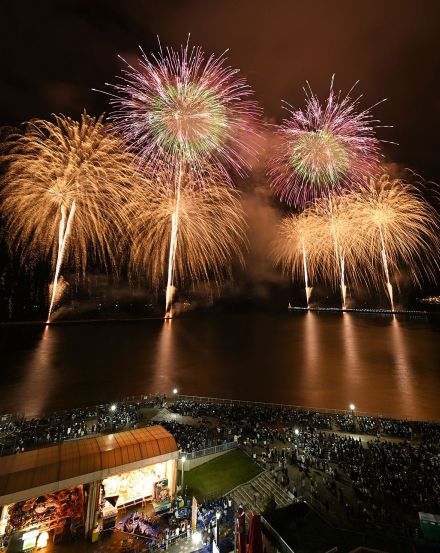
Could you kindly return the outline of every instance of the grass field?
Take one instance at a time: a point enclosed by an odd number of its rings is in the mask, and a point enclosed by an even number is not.
[[[262,470],[257,464],[252,461],[248,455],[239,449],[235,449],[185,473],[185,478],[184,483],[189,494],[192,494],[199,499],[213,495],[222,495],[259,474]]]

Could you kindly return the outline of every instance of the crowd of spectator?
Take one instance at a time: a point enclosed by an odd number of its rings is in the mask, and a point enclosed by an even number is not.
[[[0,421],[0,455],[7,455],[13,453],[20,453],[26,450],[47,445],[55,444],[66,440],[77,439],[98,434],[117,431],[136,427],[141,417],[141,408],[156,405],[158,400],[155,398],[149,401],[128,403],[124,402],[98,406],[91,408],[83,408],[53,414],[45,417],[28,419],[18,416],[9,416]]]
[[[360,431],[366,434],[377,436],[383,435],[388,436],[392,436],[410,440],[412,437],[414,431],[417,430],[419,434],[425,434],[429,427],[420,426],[420,424],[416,422],[411,423],[407,421],[387,418],[379,418],[367,416],[359,416],[357,419]],[[439,425],[430,425],[434,427]]]
[[[305,489],[303,479],[307,480],[309,494],[325,509],[329,509],[329,494],[342,506],[348,520],[353,519],[368,527],[392,529],[399,532],[413,533],[419,511],[438,513],[440,509],[440,424],[358,416],[354,412],[328,414],[277,406],[259,404],[189,400],[178,398],[171,400],[162,395],[139,400],[99,406],[92,409],[80,409],[37,419],[8,418],[0,422],[0,448],[3,455],[70,439],[127,429],[154,423],[143,418],[146,409],[167,407],[167,412],[173,415],[160,421],[174,436],[180,450],[190,452],[207,448],[226,442],[238,441],[271,472],[279,484],[287,487],[296,497]],[[292,482],[288,469],[290,465],[301,471],[301,482]],[[361,435],[369,437],[361,441]]]
[[[197,451],[211,447],[223,442],[216,429],[209,425],[203,422],[201,422],[197,425],[186,424],[175,421],[169,421],[163,420],[160,424],[166,428],[174,437],[180,449],[187,452]],[[155,424],[153,421],[149,424]]]
[[[180,400],[170,407],[174,412],[194,417],[211,417],[221,422],[222,430],[219,436],[225,440],[232,435],[249,448],[253,455],[268,469],[279,484],[286,487],[296,496],[307,487],[308,493],[326,510],[330,509],[329,492],[340,505],[347,519],[365,527],[387,530],[416,537],[418,530],[418,511],[438,513],[440,509],[440,446],[438,438],[440,426],[433,423],[411,422],[386,418],[358,417],[351,413],[332,416],[271,407],[204,403]],[[287,468],[289,464],[298,467],[301,472],[300,482],[291,482]],[[362,441],[361,433],[376,437]],[[318,477],[311,471],[317,471]]]

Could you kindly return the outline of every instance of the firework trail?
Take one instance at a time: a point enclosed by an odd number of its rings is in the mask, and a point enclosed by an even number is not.
[[[181,180],[182,172],[179,173],[180,179],[175,191],[175,206],[171,215],[171,229],[169,250],[168,269],[168,276],[166,289],[165,318],[172,318],[173,314],[172,307],[172,303],[175,290],[174,283],[175,261],[177,245],[178,229],[179,216],[181,192]]]
[[[249,135],[260,112],[255,102],[250,100],[251,92],[244,79],[237,77],[237,70],[225,65],[225,55],[205,57],[201,47],[190,47],[188,43],[179,50],[168,48],[148,57],[143,51],[137,69],[128,64],[117,84],[112,85],[111,102],[114,109],[112,117],[115,126],[138,156],[140,164],[147,163],[155,169],[163,163],[173,169],[173,174],[170,180],[176,202],[175,211],[171,214],[173,231],[170,238],[165,317],[172,317],[172,303],[175,256],[179,235],[180,215],[180,188],[188,173],[204,172],[204,167],[207,162],[223,175],[224,179],[229,179],[228,169],[232,168],[241,175],[253,150]]]
[[[303,262],[304,272],[305,288],[307,307],[310,307],[310,301],[312,290],[312,289],[309,285],[308,271],[307,266],[307,259],[305,245],[303,240],[302,242]]]
[[[345,225],[345,220],[341,218],[337,208],[336,209],[337,213],[335,218],[333,203],[331,196],[328,201],[330,220],[330,230],[333,242],[336,261],[339,268],[339,284],[341,293],[342,309],[346,310],[346,304],[347,288],[345,280],[345,254],[343,245],[340,242],[338,228],[338,222],[340,226],[341,219]],[[326,212],[325,210],[320,213],[325,219]],[[340,200],[339,200],[338,208],[341,202]]]
[[[273,249],[275,263],[281,266],[284,272],[288,274],[294,279],[297,277],[304,280],[307,305],[309,308],[312,291],[310,284],[310,276],[316,277],[316,265],[312,264],[315,258],[310,256],[310,250],[315,247],[317,237],[316,235],[319,223],[310,211],[305,211],[297,215],[292,215],[287,217],[280,223]]]
[[[131,154],[127,153],[122,143],[103,122],[103,117],[93,118],[84,113],[79,122],[63,116],[54,116],[54,122],[43,120],[34,120],[27,123],[24,132],[12,135],[7,139],[5,160],[8,164],[1,193],[2,207],[10,247],[18,247],[22,254],[22,262],[32,263],[38,258],[49,259],[54,267],[53,281],[50,287],[50,298],[48,321],[61,296],[60,273],[62,266],[70,259],[78,272],[85,272],[88,258],[97,259],[105,265],[109,263],[116,266],[116,251],[119,237],[128,222],[122,220],[120,207],[137,178]]]
[[[244,214],[237,193],[230,187],[219,184],[218,174],[197,175],[197,183],[192,182],[190,173],[186,173],[179,189],[169,188],[169,171],[156,171],[152,179],[145,179],[142,187],[127,207],[131,223],[130,234],[131,238],[129,267],[131,275],[139,279],[147,274],[154,289],[158,289],[163,282],[163,271],[169,261],[169,243],[173,243],[174,251],[173,283],[211,281],[218,285],[223,279],[231,275],[233,258],[243,263],[242,249],[246,246]],[[179,202],[179,240],[173,240],[173,235],[176,231],[174,213]],[[170,267],[168,267],[168,286],[170,277]]]
[[[364,222],[360,217],[360,212],[355,206],[355,198],[365,192],[361,191],[334,197],[330,202],[325,198],[320,199],[307,209],[312,211],[317,221],[317,231],[315,235],[315,245],[318,250],[316,263],[320,265],[322,278],[338,285],[340,289],[343,309],[347,308],[347,284],[348,280],[359,286],[365,286],[372,282],[377,283],[377,271],[369,242],[366,238],[364,230]]]
[[[289,115],[276,130],[279,141],[268,171],[270,183],[281,199],[291,205],[304,206],[316,199],[324,196],[328,197],[363,184],[366,177],[375,173],[380,157],[379,141],[374,134],[377,121],[371,116],[371,108],[363,111],[359,109],[359,97],[353,100],[349,96],[352,88],[346,96],[334,92],[332,79],[329,95],[323,106],[310,88],[306,89],[306,107],[302,110],[296,110],[287,104]]]
[[[68,238],[70,234],[73,219],[76,209],[76,200],[73,199],[66,222],[66,209],[65,205],[61,205],[60,209],[61,213],[61,219],[59,225],[58,250],[54,278],[51,287],[51,298],[48,313],[48,317],[47,322],[49,322],[54,305],[56,299],[58,302],[61,297],[58,288],[58,282],[62,263],[64,258],[64,254]]]
[[[437,253],[439,248],[438,229],[438,215],[415,187],[397,179],[391,180],[387,174],[377,178],[370,178],[362,189],[333,198],[331,203],[325,198],[319,199],[300,214],[286,218],[280,225],[275,250],[276,261],[294,277],[302,278],[305,250],[307,254],[307,276],[315,282],[319,279],[340,286],[342,298],[346,301],[347,271],[350,281],[360,286],[372,284],[385,287],[393,310],[394,302],[391,274],[405,267],[414,281],[419,285],[422,273],[434,280],[438,270]]]
[[[394,310],[393,288],[391,281],[391,271],[397,272],[402,264],[407,267],[414,281],[419,285],[422,269],[429,277],[434,278],[437,265],[436,256],[431,253],[438,251],[439,242],[437,233],[438,223],[437,214],[415,187],[398,179],[391,179],[386,173],[379,177],[368,179],[366,188],[347,196],[347,206],[356,222],[357,229],[367,246],[371,258],[380,258],[385,278],[385,283],[392,310]]]
[[[393,288],[391,283],[390,274],[387,255],[386,250],[384,237],[381,225],[378,225],[378,229],[380,237],[381,245],[381,254],[384,271],[386,279],[386,285],[388,294],[390,300],[391,310],[394,311],[394,307]]]
[[[371,270],[371,264],[367,247],[363,236],[358,230],[353,210],[348,208],[348,195],[336,197],[330,204],[327,198],[321,198],[298,215],[289,216],[281,222],[274,249],[276,262],[293,277],[304,278],[306,286],[306,296],[310,302],[311,289],[309,282],[326,281],[338,286],[341,292],[342,302],[346,304],[346,274],[348,269],[350,277],[354,282],[363,284],[366,280],[364,272]]]

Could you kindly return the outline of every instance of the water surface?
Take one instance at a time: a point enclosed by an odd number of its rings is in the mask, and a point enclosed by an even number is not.
[[[196,314],[169,322],[158,320],[132,322],[65,324],[46,328],[30,324],[0,326],[0,412],[19,411],[34,415],[55,410],[116,400],[126,396],[154,392],[169,392],[176,386],[181,393],[285,403],[312,407],[345,409],[352,402],[359,411],[387,414],[400,417],[440,420],[440,324],[432,320],[365,316],[345,313],[281,313],[254,312],[234,314]]]

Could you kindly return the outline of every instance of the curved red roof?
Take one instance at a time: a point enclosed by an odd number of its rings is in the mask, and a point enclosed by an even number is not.
[[[0,458],[0,505],[18,501],[81,483],[87,483],[153,463],[178,458],[178,449],[174,438],[164,427],[158,425],[124,432],[66,442],[53,446],[29,451]]]

